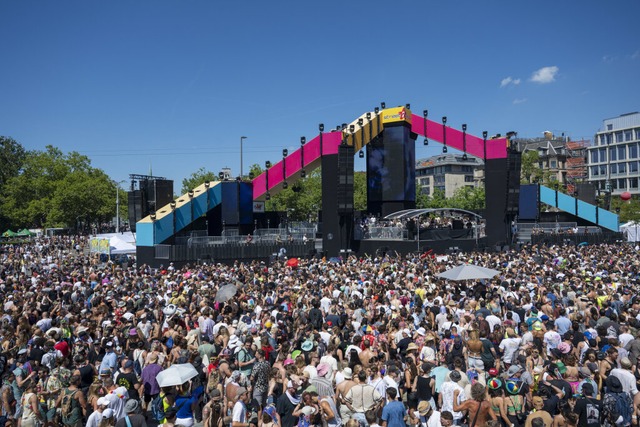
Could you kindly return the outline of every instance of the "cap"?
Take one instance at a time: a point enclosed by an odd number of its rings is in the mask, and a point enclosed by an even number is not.
[[[109,419],[114,417],[114,411],[110,408],[106,408],[102,413],[102,418],[105,419]]]
[[[244,387],[239,387],[236,391],[235,398],[237,399],[243,394],[247,392],[247,389]]]
[[[101,406],[105,406],[105,407],[109,406],[109,400],[105,397],[100,397],[97,401],[97,405]]]
[[[346,367],[343,371],[343,375],[345,379],[351,379],[352,377],[352,369],[348,367]]]

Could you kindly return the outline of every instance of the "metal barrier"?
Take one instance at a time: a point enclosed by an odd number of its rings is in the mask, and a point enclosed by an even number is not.
[[[155,245],[155,258],[158,259],[170,259],[172,250],[171,250],[173,246],[171,245]]]
[[[364,233],[363,239],[380,240],[404,240],[408,238],[408,230],[403,227],[377,227],[373,226],[368,228],[368,231]]]
[[[269,258],[280,253],[283,248],[285,249],[286,257],[305,257],[311,255],[315,250],[315,242],[311,241],[305,244],[301,242],[283,244],[236,244],[230,243],[219,245],[191,245],[169,246],[171,254],[169,260],[178,262],[213,261],[219,260],[264,259]]]
[[[578,245],[584,243],[591,245],[591,244],[612,243],[618,243],[623,241],[623,237],[622,233],[616,232],[606,232],[595,233],[558,233],[550,234],[546,233],[542,234],[535,234],[531,235],[531,244],[556,245],[567,245],[565,244]]]

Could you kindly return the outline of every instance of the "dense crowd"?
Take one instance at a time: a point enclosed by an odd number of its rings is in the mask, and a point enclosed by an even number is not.
[[[121,267],[84,254],[84,238],[41,238],[29,243],[0,246],[0,298],[3,310],[0,328],[1,411],[0,426],[166,426],[286,426],[454,426],[636,426],[640,407],[638,355],[640,255],[631,246],[525,247],[521,252],[460,254],[438,257],[426,253],[394,258],[350,257],[337,263],[319,259],[271,263],[255,262],[154,268],[144,265]],[[436,275],[463,262],[499,270],[493,279],[456,282],[439,279]],[[157,380],[171,369],[194,368],[196,373],[178,384],[161,386]],[[231,286],[237,292],[222,296]]]

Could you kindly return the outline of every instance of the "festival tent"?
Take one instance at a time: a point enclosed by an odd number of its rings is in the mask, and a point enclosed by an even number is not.
[[[12,231],[13,230],[8,230],[2,233],[2,237],[14,237],[18,234],[17,233]]]
[[[640,222],[630,221],[621,225],[619,229],[623,234],[626,238],[627,242],[635,242],[640,241]]]
[[[15,234],[16,236],[25,237],[35,236],[36,234],[25,228],[25,229],[20,230]]]
[[[136,246],[126,241],[120,237],[116,235],[109,238],[110,254],[114,255],[125,254],[136,254]]]

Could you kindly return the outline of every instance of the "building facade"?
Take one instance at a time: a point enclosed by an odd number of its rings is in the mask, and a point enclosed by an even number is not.
[[[442,190],[447,198],[452,197],[457,189],[465,186],[472,187],[476,187],[484,185],[484,160],[470,156],[465,159],[462,154],[441,154],[425,159],[421,159],[416,162],[416,191],[421,191],[424,195],[432,196],[436,190]]]
[[[639,167],[640,153],[639,149],[640,139],[640,113],[636,112],[622,115],[618,117],[604,120],[602,129],[596,133],[593,145],[588,148],[588,180],[595,185],[599,192],[610,192],[616,196],[626,191],[634,194],[640,194],[639,183],[640,171]]]

